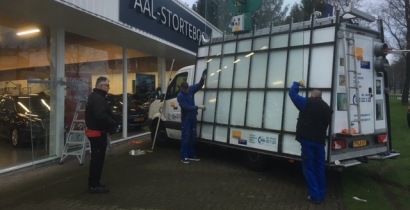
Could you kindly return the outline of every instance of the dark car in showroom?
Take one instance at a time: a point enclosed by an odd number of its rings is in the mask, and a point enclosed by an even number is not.
[[[127,125],[129,129],[137,129],[142,127],[145,126],[148,118],[148,115],[146,111],[141,107],[131,102],[129,102],[127,107],[128,107]],[[117,132],[121,130],[122,124],[123,101],[122,94],[115,95],[113,94],[107,94],[106,98],[116,118],[118,124],[118,128]]]
[[[22,95],[16,96],[6,95],[0,96],[0,135],[11,141],[14,147],[20,147],[27,143],[33,142],[34,143],[38,143],[45,140],[47,122],[49,122],[50,112],[50,108],[49,104],[50,100],[48,96],[33,94],[28,95]]]

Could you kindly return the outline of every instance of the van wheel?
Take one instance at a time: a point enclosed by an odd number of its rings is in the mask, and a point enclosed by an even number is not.
[[[268,156],[258,153],[254,152],[244,151],[242,154],[242,159],[245,166],[247,168],[254,171],[267,171],[270,160]]]
[[[17,128],[13,128],[10,133],[10,138],[13,145],[13,146],[17,148],[21,146],[22,145],[21,138],[19,134],[19,130]]]
[[[158,131],[155,142],[155,145],[159,147],[165,147],[171,145],[172,141],[168,138],[164,125],[161,123],[158,128]],[[151,125],[153,125],[153,129],[151,132],[151,137],[152,141],[154,141],[155,133],[156,129],[157,121],[153,121],[155,122]]]

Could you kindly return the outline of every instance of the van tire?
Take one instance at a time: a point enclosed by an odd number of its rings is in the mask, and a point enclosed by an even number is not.
[[[165,127],[162,122],[161,124],[160,122],[159,128],[158,126],[158,131],[155,142],[155,146],[162,147],[170,146],[172,142],[168,137],[166,132]],[[159,121],[155,120],[152,124],[153,125],[151,133],[151,140],[154,141],[155,134],[157,123]]]
[[[254,152],[247,151],[243,151],[242,154],[242,159],[245,166],[247,168],[250,170],[255,171],[266,171],[268,168],[270,158],[266,155]]]

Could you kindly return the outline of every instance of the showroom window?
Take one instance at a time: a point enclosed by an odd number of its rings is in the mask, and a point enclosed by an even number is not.
[[[0,97],[3,97],[4,102],[0,119],[0,129],[1,133],[0,146],[0,170],[19,165],[30,163],[34,161],[56,155],[54,149],[49,149],[50,141],[55,141],[57,140],[47,138],[48,124],[43,122],[49,122],[50,118],[49,113],[39,114],[34,112],[31,103],[23,104],[14,104],[15,98],[24,97],[29,98],[29,94],[36,95],[41,94],[50,95],[50,90],[49,85],[38,83],[30,83],[28,79],[38,79],[44,81],[50,80],[50,29],[46,27],[31,21],[0,13]],[[25,106],[26,109],[32,111],[31,113],[25,110],[23,113],[18,113],[17,106]],[[30,126],[37,126],[33,133]],[[36,119],[32,120],[34,115],[36,115]]]

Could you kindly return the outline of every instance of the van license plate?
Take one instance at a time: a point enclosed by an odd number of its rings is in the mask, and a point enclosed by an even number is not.
[[[135,118],[134,122],[135,121],[136,122],[140,122],[144,121],[144,118]]]
[[[366,146],[367,145],[367,141],[365,140],[357,140],[359,141],[355,141],[354,140],[353,145],[354,148],[359,147]]]

